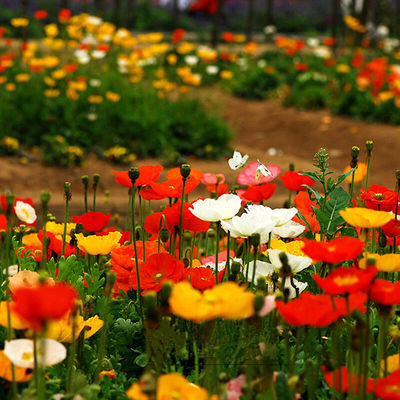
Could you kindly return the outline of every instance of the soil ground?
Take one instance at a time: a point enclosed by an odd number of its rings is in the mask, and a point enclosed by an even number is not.
[[[297,170],[312,170],[312,158],[321,147],[325,147],[330,154],[330,165],[336,173],[342,172],[345,166],[349,164],[351,146],[356,145],[361,148],[360,162],[365,160],[365,140],[374,140],[374,150],[371,166],[372,170],[370,183],[378,183],[393,188],[395,183],[395,170],[400,168],[400,127],[366,123],[332,115],[327,111],[305,111],[282,107],[277,100],[270,100],[253,102],[237,98],[213,89],[200,92],[203,100],[208,108],[223,118],[232,128],[236,134],[231,147],[249,155],[251,160],[259,159],[266,164],[279,164],[284,172],[293,161]],[[41,190],[48,190],[53,194],[49,209],[60,219],[62,215],[63,205],[63,183],[68,180],[72,185],[71,215],[83,212],[83,200],[81,176],[99,173],[101,177],[98,199],[98,209],[103,210],[104,190],[111,191],[109,212],[124,215],[127,205],[127,190],[116,183],[112,170],[123,170],[124,167],[112,165],[93,156],[89,156],[85,166],[72,168],[46,167],[35,161],[23,166],[17,158],[0,158],[0,192],[10,190],[20,197],[32,197],[38,205]],[[190,159],[193,168],[201,169],[205,172],[224,173],[229,183],[234,181],[236,173],[229,168],[226,159],[210,161]],[[287,192],[278,178],[276,194],[268,201],[273,207],[281,206],[287,197]],[[153,159],[138,160],[138,165],[149,165],[160,161]],[[193,196],[204,194],[204,189],[197,189]],[[270,149],[276,149],[278,154],[273,156]]]

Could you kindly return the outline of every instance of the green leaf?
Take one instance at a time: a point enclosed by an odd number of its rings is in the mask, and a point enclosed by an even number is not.
[[[356,167],[354,168],[353,168],[349,171],[338,176],[337,181],[335,185],[336,186],[340,184],[341,183],[357,169],[357,167]]]
[[[312,201],[311,195],[315,195],[314,196],[318,203],[325,196],[323,196],[319,193],[310,187],[310,186],[303,184],[302,187],[305,187],[308,191],[311,199]]]
[[[148,358],[146,353],[142,353],[144,354],[141,354],[135,358],[135,363],[139,366],[143,368],[147,365],[148,361]]]

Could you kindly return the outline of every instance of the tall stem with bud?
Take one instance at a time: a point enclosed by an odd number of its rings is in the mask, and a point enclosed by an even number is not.
[[[48,243],[46,235],[47,216],[48,212],[48,204],[50,200],[50,193],[47,191],[43,191],[41,192],[42,214],[42,225],[43,237],[42,258],[40,264],[40,268],[43,270],[45,266],[47,258],[47,245]]]
[[[71,199],[71,183],[69,182],[65,182],[64,185],[64,194],[66,203],[65,203],[64,224],[63,240],[62,247],[62,256],[64,256],[65,252],[66,239],[67,235],[68,212],[69,208],[69,203]]]
[[[96,210],[96,201],[97,189],[100,179],[100,175],[98,174],[94,174],[93,177],[93,212],[97,211]]]
[[[357,168],[358,164],[358,156],[360,151],[359,147],[355,146],[353,146],[351,152],[351,168]],[[355,169],[352,173],[352,179],[350,187],[350,192],[351,200],[353,200],[354,183],[355,179]]]
[[[89,212],[88,211],[88,194],[89,178],[86,174],[85,176],[82,176],[81,179],[84,186],[84,197],[85,213]]]
[[[182,177],[182,189],[181,200],[180,215],[179,236],[179,259],[181,259],[183,251],[183,226],[182,228],[183,220],[183,207],[184,203],[185,189],[186,181],[190,175],[191,169],[190,165],[186,164],[182,164],[180,168],[180,172]]]
[[[369,141],[366,141],[367,159],[367,167],[365,185],[365,190],[368,190],[369,172],[370,170],[370,163],[372,154],[373,146],[373,141],[367,140]]]

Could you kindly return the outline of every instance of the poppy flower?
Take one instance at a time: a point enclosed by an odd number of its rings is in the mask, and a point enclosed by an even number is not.
[[[44,322],[52,320],[59,320],[74,308],[77,298],[76,290],[72,287],[62,282],[53,284],[42,284],[36,287],[19,287],[13,294],[14,302],[13,311],[29,323],[34,330],[40,330]]]
[[[359,265],[360,268],[365,269],[367,265],[368,259],[373,258],[375,262],[375,266],[379,272],[400,272],[400,254],[388,253],[383,255],[375,254],[368,254],[367,257],[360,260]]]
[[[304,244],[302,251],[313,260],[319,262],[325,262],[330,264],[334,264],[349,260],[354,260],[360,255],[364,247],[364,242],[356,238],[348,237],[340,237],[342,238],[335,239],[325,242],[320,242],[313,240],[304,239]]]
[[[64,8],[60,10],[58,14],[58,20],[63,23],[67,22],[71,17],[72,16],[72,12],[68,9]]]
[[[217,0],[196,0],[195,2],[191,4],[190,9],[194,11],[202,11],[206,12],[210,14],[215,14],[217,11]]]
[[[203,290],[210,289],[216,285],[216,279],[213,273],[214,272],[211,268],[203,267],[196,268],[186,268],[185,271],[188,277],[193,288],[203,291]]]
[[[36,262],[40,262],[42,260],[42,256],[43,250],[41,246],[40,247],[36,246],[25,246],[18,248],[17,253],[21,259],[26,257],[31,258]]]
[[[344,210],[340,210],[339,213],[344,220],[350,225],[357,227],[364,228],[377,228],[381,227],[386,224],[391,220],[394,219],[394,214],[384,211],[378,211],[365,208],[357,207],[351,208],[345,208]]]
[[[400,282],[393,283],[386,280],[380,279],[376,279],[373,284],[370,291],[370,298],[377,303],[383,305],[400,305]]]
[[[361,189],[360,196],[361,200],[365,203],[365,207],[369,209],[385,211],[391,211],[395,208],[397,200],[397,192],[388,189],[384,186],[374,184],[369,187],[367,191],[363,188]]]
[[[313,279],[324,292],[332,296],[361,291],[367,291],[372,281],[375,277],[378,271],[375,267],[369,267],[365,270],[362,270],[356,267],[340,267],[331,272],[325,279],[314,273]]]
[[[161,183],[154,183],[151,185],[153,190],[158,194],[165,197],[176,198],[181,198],[182,194],[183,186],[182,178],[178,179],[171,179]],[[186,181],[185,188],[185,195],[190,193],[200,184],[200,180],[195,178],[191,178]]]
[[[14,213],[15,211],[15,207],[18,201],[29,205],[32,207],[34,207],[34,203],[32,199],[30,198],[22,198],[16,197],[14,200],[13,208],[12,209]],[[4,211],[7,211],[7,206],[6,197],[5,195],[1,195],[0,198],[0,203]]]
[[[180,167],[176,167],[176,168],[169,169],[167,172],[167,178],[168,180],[177,179],[182,179]],[[191,168],[189,176],[189,178],[194,178],[199,180],[203,177],[204,173],[200,170],[194,169]]]
[[[186,32],[184,29],[175,29],[172,34],[171,39],[172,43],[176,43],[180,42],[183,38],[185,36]]]
[[[110,232],[108,235],[102,236],[93,235],[85,236],[81,233],[75,235],[79,249],[90,255],[106,255],[110,253],[114,248],[119,247],[119,241],[123,235],[120,232],[116,231],[114,232]]]
[[[367,300],[367,295],[360,292],[351,294],[348,298],[348,309],[347,311],[346,298],[333,298],[328,295],[315,295],[308,292],[303,292],[299,297],[286,303],[280,300],[276,300],[276,307],[283,318],[289,325],[296,326],[302,326],[325,327],[331,324],[344,316],[348,315],[348,311],[351,313],[356,309],[365,312],[365,304]]]
[[[383,378],[378,379],[375,390],[375,394],[379,399],[392,400],[400,400],[400,394],[399,390],[400,384],[400,370],[398,370]]]
[[[183,203],[182,218],[182,229],[187,230],[193,232],[203,232],[208,230],[210,226],[210,223],[199,218],[194,215],[190,210],[191,204],[185,202]],[[179,200],[178,202],[169,207],[165,208],[163,211],[166,219],[167,227],[170,231],[174,230],[177,231],[180,225],[180,219],[181,203]]]
[[[325,380],[329,387],[333,388],[339,392],[341,388],[342,393],[349,393],[349,381],[351,386],[351,393],[358,394],[359,389],[364,377],[354,374],[349,375],[347,367],[343,366],[333,371],[329,370],[324,366],[322,366],[322,370],[324,375]],[[366,393],[368,394],[374,392],[375,384],[375,380],[371,378],[367,378],[367,384]],[[341,376],[341,386],[339,385],[340,379]]]
[[[106,214],[99,212],[88,212],[80,216],[74,216],[72,220],[76,223],[82,223],[84,229],[88,232],[94,232],[101,231],[104,227],[108,225],[110,218],[110,213]]]
[[[12,329],[19,330],[24,330],[29,328],[29,324],[17,314],[13,310],[14,302],[2,301],[0,303],[0,325],[7,328],[9,323],[8,318],[10,314],[10,325]]]
[[[53,252],[60,256],[62,255],[63,241],[63,240],[58,238],[54,233],[46,231],[46,235],[50,240],[48,247],[48,250]],[[64,255],[66,257],[68,257],[73,254],[76,254],[76,246],[72,246],[67,240],[65,244]],[[43,236],[44,238],[43,232],[41,229],[38,234],[38,238],[43,242]]]
[[[217,174],[209,173],[205,173],[201,178],[201,183],[205,184],[206,186],[213,185],[221,184],[225,182],[225,178],[224,174]]]
[[[177,260],[172,254],[163,253],[154,254],[149,257],[146,257],[146,261],[139,264],[140,276],[140,285],[142,290],[151,290],[157,292],[161,290],[163,281],[167,281],[178,282],[185,278],[184,264],[181,260]],[[138,290],[137,273],[136,268],[131,271],[129,282],[133,289]]]
[[[36,10],[34,14],[34,18],[40,20],[47,18],[48,14],[48,12],[44,10]]]
[[[146,189],[142,189],[139,191],[139,195],[144,198],[144,199],[149,201],[154,200],[160,200],[166,198],[166,196],[162,195],[161,195],[156,192],[151,188],[144,188]]]
[[[237,183],[241,185],[253,186],[261,184],[269,183],[274,179],[281,173],[281,168],[277,165],[268,165],[267,168],[271,173],[272,175],[263,176],[263,175],[257,176],[257,171],[259,164],[256,160],[247,166],[243,172],[239,173],[237,179]]]
[[[10,382],[13,381],[13,377],[11,360],[5,354],[4,350],[0,350],[0,377]],[[33,374],[26,368],[14,366],[14,376],[16,382],[26,382],[30,380]]]
[[[354,182],[357,183],[362,181],[366,178],[367,168],[367,164],[365,163],[359,162],[355,171],[354,176]],[[350,175],[346,177],[346,181],[350,183],[352,182],[352,174],[350,174]],[[343,172],[346,173],[348,172],[352,169],[350,165],[345,168]]]
[[[246,191],[241,194],[241,197],[245,199],[246,200],[251,201],[254,203],[259,203],[265,200],[268,200],[274,193],[276,188],[276,184],[263,184],[265,185],[250,186]]]
[[[400,220],[397,219],[393,219],[381,227],[383,228],[382,229],[386,237],[395,237],[400,235]]]
[[[135,186],[138,187],[152,186],[152,183],[158,180],[163,169],[162,165],[157,165],[153,166],[149,165],[150,166],[143,166],[139,167],[139,176],[135,182]],[[120,172],[112,171],[116,178],[117,183],[121,184],[123,186],[130,188],[132,187],[132,183],[130,177],[129,179],[128,171],[122,171]]]
[[[293,171],[287,171],[283,176],[279,176],[284,185],[288,190],[297,192],[302,191],[306,191],[306,188],[301,185],[303,185],[312,186],[315,182],[314,180],[309,177],[305,175],[301,175],[299,172]]]
[[[219,183],[221,184],[211,185],[207,185],[206,188],[209,193],[211,193],[215,192],[217,196],[218,197],[224,194],[227,194],[228,192],[228,185],[224,183]]]

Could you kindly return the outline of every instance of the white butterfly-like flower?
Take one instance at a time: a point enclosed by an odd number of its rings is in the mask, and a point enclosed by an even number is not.
[[[257,159],[258,165],[256,172],[256,179],[258,180],[261,174],[264,176],[270,176],[272,177],[273,175],[269,169],[261,162],[258,160]]]
[[[248,159],[248,154],[242,156],[240,152],[236,151],[234,151],[232,158],[229,159],[228,162],[229,165],[232,170],[236,170],[244,166],[246,163]]]

